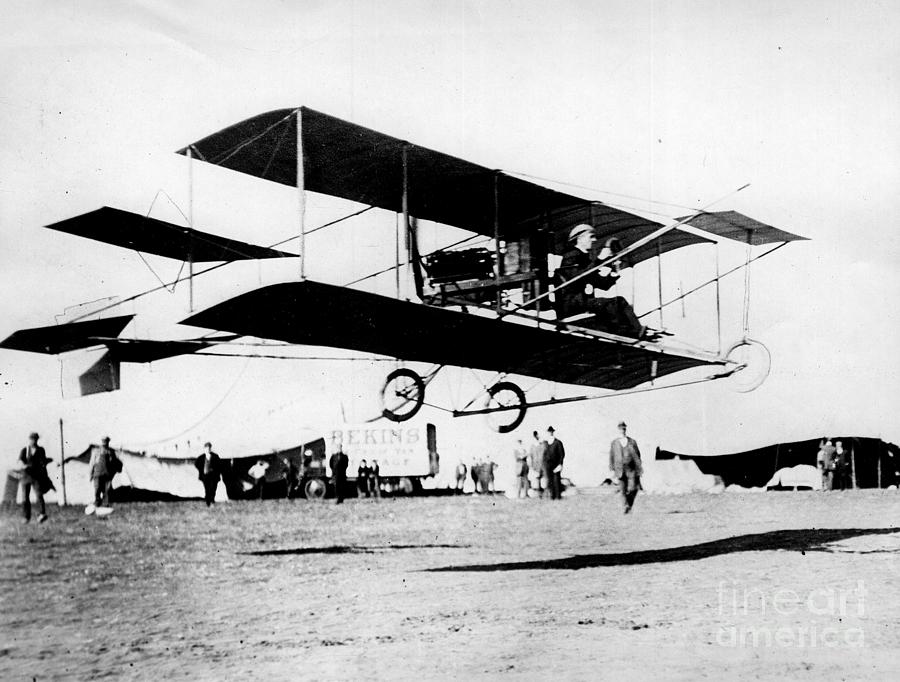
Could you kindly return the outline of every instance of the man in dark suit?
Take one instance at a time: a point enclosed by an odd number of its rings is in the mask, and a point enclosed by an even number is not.
[[[335,504],[341,504],[344,500],[344,496],[347,480],[347,471],[349,464],[349,457],[340,450],[330,456],[329,465],[332,473],[332,477],[337,499]]]
[[[555,429],[550,425],[547,430],[547,444],[544,456],[544,476],[547,480],[551,499],[561,499],[561,475],[565,454],[565,450],[562,442],[555,437]]]
[[[615,481],[617,481],[624,500],[624,513],[630,513],[640,486],[640,477],[643,472],[640,452],[636,441],[627,435],[627,426],[623,420],[618,425],[620,435],[610,444],[610,460],[609,465]]]
[[[833,481],[833,489],[842,490],[852,488],[851,478],[850,473],[851,469],[849,457],[849,453],[845,450],[841,440],[836,440],[834,444],[835,448],[832,455]]]
[[[23,510],[25,523],[31,520],[31,491],[34,490],[40,508],[39,523],[47,521],[46,507],[43,494],[54,487],[50,481],[47,472],[47,465],[50,460],[46,456],[44,448],[38,444],[39,435],[31,432],[28,445],[20,451],[19,461],[23,468],[21,480],[24,495]]]
[[[213,504],[219,481],[221,477],[222,471],[221,459],[213,450],[210,442],[204,443],[204,453],[199,456],[195,459],[195,467],[197,468],[199,480],[203,483],[204,489],[204,497],[207,507]]]
[[[622,297],[596,297],[594,291],[609,291],[616,283],[619,277],[617,267],[604,267],[571,284],[562,286],[567,282],[613,256],[613,246],[618,247],[618,242],[605,246],[596,257],[593,248],[595,240],[594,228],[586,224],[580,224],[571,229],[569,237],[572,247],[564,255],[555,275],[557,309],[559,320],[582,313],[589,313],[594,316],[587,320],[579,320],[573,324],[640,339],[646,331],[636,316],[630,304]]]

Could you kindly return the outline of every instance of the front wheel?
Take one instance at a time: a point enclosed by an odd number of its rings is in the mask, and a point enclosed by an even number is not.
[[[731,346],[725,355],[727,362],[734,368],[729,381],[732,388],[738,392],[751,392],[760,386],[768,376],[771,368],[771,354],[767,347],[760,342],[746,338]]]

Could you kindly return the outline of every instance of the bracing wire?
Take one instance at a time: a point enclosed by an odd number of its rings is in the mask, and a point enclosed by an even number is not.
[[[155,287],[138,293],[84,314],[74,319],[73,322],[77,322],[101,313],[128,302],[136,300],[142,297],[189,279],[189,277],[179,277],[165,285]],[[347,215],[318,227],[308,233],[313,232],[338,223],[361,214],[373,208],[374,207],[366,207],[366,208]],[[236,262],[232,260],[216,264],[192,274],[194,278],[221,268]],[[266,248],[273,248],[280,245],[297,238],[297,234],[271,245]]]
[[[639,201],[662,206],[666,206],[693,211],[696,211],[696,207],[692,207],[670,202],[665,202],[637,196],[614,192],[597,188],[560,180],[552,179],[517,171],[511,171],[507,170],[506,172],[510,174],[525,177],[534,180],[567,186],[608,195]],[[641,210],[632,207],[624,206],[617,206],[614,204],[609,203],[606,205],[628,209]],[[643,211],[656,215],[667,215],[667,214],[648,211]]]
[[[208,412],[202,417],[189,427],[178,433],[165,438],[152,441],[148,441],[136,444],[138,446],[154,445],[160,443],[174,440],[188,434],[209,418],[220,408],[235,389],[243,376],[250,363],[251,358],[248,357],[247,361],[224,394]]]

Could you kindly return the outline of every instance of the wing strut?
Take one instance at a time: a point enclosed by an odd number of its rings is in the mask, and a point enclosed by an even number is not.
[[[192,230],[194,226],[193,215],[193,191],[194,187],[193,176],[193,154],[192,147],[189,146],[186,152],[188,163],[188,223]],[[193,313],[193,248],[190,247],[188,253],[188,290],[189,312]]]
[[[722,273],[717,273],[716,277],[706,281],[672,299],[663,303],[663,307],[668,306],[679,301],[711,284],[716,283],[718,288],[718,282],[727,276],[743,268],[748,267],[746,262]],[[790,242],[783,242],[776,245],[772,248],[756,256],[752,257],[748,262],[751,263],[768,255],[788,244]],[[641,319],[658,311],[658,308],[654,308],[638,315],[638,318]]]
[[[296,184],[298,192],[298,200],[299,204],[298,208],[300,232],[299,239],[300,277],[301,281],[305,279],[305,222],[306,202],[304,168],[302,124],[302,111],[299,107],[295,113],[297,126],[296,139]]]

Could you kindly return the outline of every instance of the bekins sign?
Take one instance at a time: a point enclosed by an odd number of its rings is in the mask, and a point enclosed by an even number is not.
[[[381,477],[406,477],[425,476],[430,473],[430,462],[426,435],[421,427],[394,425],[388,427],[368,425],[345,426],[330,433],[329,444],[331,453],[341,450],[349,457],[348,477],[354,477],[361,461],[365,459],[368,465],[377,460]]]

